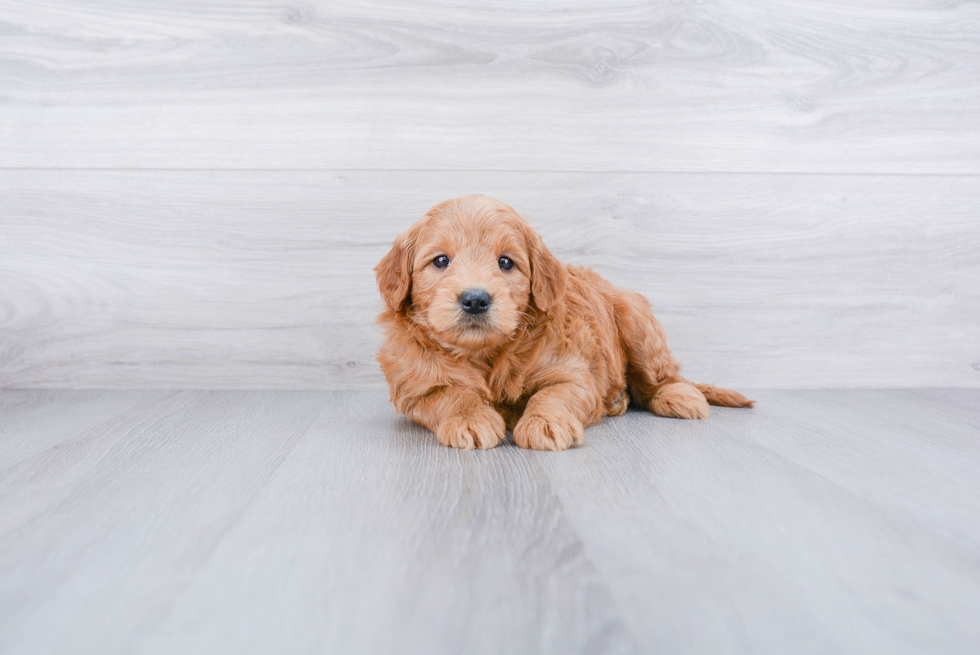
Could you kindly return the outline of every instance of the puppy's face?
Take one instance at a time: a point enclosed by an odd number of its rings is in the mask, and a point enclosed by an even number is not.
[[[529,303],[531,271],[524,236],[506,215],[474,213],[463,218],[440,215],[427,222],[420,233],[413,262],[412,297],[416,313],[425,325],[443,341],[465,348],[475,349],[503,342],[514,333]]]
[[[408,231],[397,239],[394,247],[377,268],[379,287],[388,304],[397,312],[413,311],[413,319],[442,344],[463,350],[476,351],[499,345],[513,337],[531,305],[544,310],[553,300],[556,285],[563,282],[563,270],[530,227],[507,205],[483,196],[468,196],[438,204]]]

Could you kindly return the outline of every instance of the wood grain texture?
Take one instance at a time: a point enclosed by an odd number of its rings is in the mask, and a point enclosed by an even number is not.
[[[980,646],[980,491],[975,482],[980,450],[973,435],[980,399],[976,389],[922,391],[756,391],[759,404],[752,412],[715,408],[708,421],[678,421],[633,411],[587,430],[584,446],[559,454],[529,452],[507,445],[483,453],[440,448],[431,434],[397,417],[382,392],[156,392],[110,420],[10,466],[0,457],[0,653],[213,653],[217,652],[470,653],[975,653]],[[110,415],[135,396],[103,390],[81,399],[77,392],[47,392],[36,425],[60,426],[67,408]],[[0,420],[25,402],[23,392],[0,391]]]
[[[432,434],[395,416],[383,393],[335,393],[323,398],[323,412],[233,531],[229,534],[160,624],[144,634],[139,653],[209,652],[478,653],[637,653],[615,605],[546,481],[517,448],[502,448],[486,454],[433,447]],[[240,630],[240,625],[266,626],[258,630]],[[248,566],[227,566],[231,562],[248,562]]]
[[[127,410],[159,396],[161,392],[120,392],[106,396],[103,391],[94,390],[66,392],[62,391],[24,390],[4,394],[0,403],[0,470],[16,464],[36,454],[68,441],[80,433],[102,424]]]
[[[380,305],[372,269],[395,237],[436,201],[478,191],[509,201],[536,225],[553,251],[566,262],[591,266],[617,284],[647,294],[690,378],[739,387],[980,386],[980,222],[980,178],[969,176],[889,176],[513,173],[230,171],[3,171],[0,180],[0,387],[96,388],[384,388],[373,356],[381,338],[372,323]]]
[[[704,2],[556,1],[533,3],[444,0],[423,3],[236,0],[155,3],[6,0],[0,10],[0,167],[245,168],[712,171],[867,173],[980,173],[980,6],[972,2],[809,0],[801,2],[710,0]]]
[[[758,409],[748,413],[715,408],[709,421],[683,423],[646,414],[629,414],[626,421],[608,421],[586,435],[586,448],[565,458],[540,458],[568,515],[608,583],[640,647],[647,652],[968,653],[980,646],[980,632],[974,619],[980,610],[980,489],[976,484],[980,450],[974,438],[976,418],[939,399],[923,402],[915,391],[838,391],[758,392]]]
[[[165,394],[153,402],[120,415],[112,422],[87,430],[62,447],[53,447],[4,471],[0,484],[0,571],[3,587],[0,626],[0,651],[5,653],[100,652],[133,652],[129,642],[147,625],[157,621],[203,563],[321,410],[323,397],[294,392],[241,393],[231,396],[205,392]]]

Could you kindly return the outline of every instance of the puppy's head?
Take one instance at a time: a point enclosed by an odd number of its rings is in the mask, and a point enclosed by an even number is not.
[[[375,268],[382,297],[394,312],[404,315],[411,310],[413,319],[441,343],[466,350],[475,351],[501,344],[513,336],[521,324],[521,318],[531,310],[549,311],[564,292],[566,273],[563,267],[544,245],[535,231],[508,205],[485,196],[473,195],[450,200],[437,205],[396,240],[393,247]]]

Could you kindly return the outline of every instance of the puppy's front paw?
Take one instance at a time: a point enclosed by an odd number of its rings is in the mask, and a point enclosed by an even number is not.
[[[442,422],[436,432],[437,439],[441,445],[464,449],[487,449],[495,447],[504,439],[506,427],[503,417],[490,407],[475,409],[471,415],[449,417]]]
[[[514,441],[520,447],[539,450],[561,451],[581,442],[584,434],[584,426],[580,421],[568,416],[546,416],[526,413],[518,422],[513,431]]]

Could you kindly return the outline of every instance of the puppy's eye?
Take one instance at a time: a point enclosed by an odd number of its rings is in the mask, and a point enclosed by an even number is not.
[[[440,255],[433,260],[433,265],[437,268],[446,268],[451,263],[448,257],[444,255]]]
[[[503,270],[510,270],[514,265],[513,261],[509,257],[501,256],[498,260],[499,267]]]

